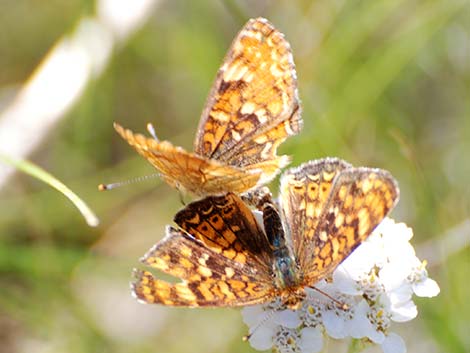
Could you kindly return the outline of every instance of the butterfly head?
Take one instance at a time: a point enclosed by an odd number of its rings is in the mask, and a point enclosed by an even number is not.
[[[288,288],[285,292],[282,293],[281,298],[282,305],[286,307],[291,310],[297,310],[301,307],[302,303],[306,297],[307,296],[305,290],[302,286],[298,286],[296,287],[292,287]]]

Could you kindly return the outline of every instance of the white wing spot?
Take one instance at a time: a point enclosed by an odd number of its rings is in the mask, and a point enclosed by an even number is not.
[[[272,147],[272,143],[271,142],[267,142],[261,153],[262,158],[266,158],[265,159],[269,158],[270,152]]]
[[[256,107],[256,105],[252,102],[247,102],[242,105],[240,112],[245,115],[245,114],[247,115],[251,114],[255,111]]]
[[[225,267],[225,271],[226,275],[228,278],[232,278],[233,277],[235,273],[233,268],[229,267]]]
[[[231,134],[233,139],[238,142],[239,141],[241,140],[241,136],[239,132],[237,132],[234,128],[232,131],[231,129]]]

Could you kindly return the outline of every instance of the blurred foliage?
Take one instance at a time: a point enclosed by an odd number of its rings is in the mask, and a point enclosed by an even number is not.
[[[301,134],[284,143],[280,152],[293,155],[293,165],[323,156],[338,156],[357,164],[389,169],[400,182],[402,200],[392,216],[414,227],[418,255],[421,243],[432,242],[430,275],[440,283],[442,294],[433,300],[419,300],[419,318],[397,330],[405,337],[410,351],[468,352],[470,348],[469,328],[470,256],[468,247],[440,259],[437,250],[445,244],[447,231],[470,217],[470,200],[470,3],[463,0],[404,0],[191,1],[162,1],[146,25],[114,53],[113,60],[100,78],[89,84],[79,103],[50,134],[31,159],[56,176],[86,200],[102,218],[99,229],[88,228],[71,204],[49,187],[24,175],[14,176],[0,195],[0,352],[245,352],[253,350],[239,339],[246,332],[236,309],[191,310],[141,306],[130,296],[128,285],[131,269],[150,246],[163,237],[164,227],[181,206],[178,193],[156,179],[105,193],[98,193],[96,185],[152,173],[153,169],[122,141],[111,127],[114,120],[136,131],[144,131],[146,122],[153,122],[160,137],[190,149],[202,106],[216,72],[233,37],[249,17],[264,16],[285,34],[293,47],[306,126]],[[94,13],[94,1],[19,1],[3,0],[0,16],[0,107],[5,105],[55,42],[63,34],[73,30],[79,18]],[[468,246],[470,235],[462,232]]]

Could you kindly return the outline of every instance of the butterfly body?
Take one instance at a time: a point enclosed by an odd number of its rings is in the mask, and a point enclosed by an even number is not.
[[[280,216],[274,205],[267,203],[263,208],[263,220],[264,230],[272,251],[272,276],[274,281],[273,285],[277,288],[282,291],[288,288],[293,288],[297,286],[301,283],[300,274],[292,250],[286,241],[286,237]]]

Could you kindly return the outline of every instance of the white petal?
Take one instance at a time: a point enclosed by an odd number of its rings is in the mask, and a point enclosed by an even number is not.
[[[375,343],[380,344],[383,340],[385,336],[382,332],[376,330],[375,326],[366,318],[362,317],[356,317],[348,323],[347,327],[350,336],[354,338],[361,338],[366,337]]]
[[[323,280],[318,282],[316,282],[314,288],[316,289],[310,288],[305,288],[305,292],[307,296],[306,301],[310,301],[314,303],[323,302],[325,301],[326,296],[318,291],[319,290],[320,290],[329,294],[330,295],[334,295],[335,289],[333,285]]]
[[[336,290],[344,294],[349,295],[357,295],[362,294],[357,285],[355,280],[343,265],[339,265],[333,274],[333,283]]]
[[[399,263],[397,262],[388,263],[384,264],[382,268],[379,272],[379,277],[382,284],[383,284],[386,291],[390,291],[400,286],[405,282],[407,277],[412,272],[412,268],[407,262],[403,262]]]
[[[295,328],[299,326],[301,322],[300,318],[299,317],[299,310],[295,311],[286,309],[288,310],[277,311],[273,317],[273,321],[279,325],[289,328]]]
[[[328,335],[336,339],[341,339],[346,337],[347,333],[345,330],[345,319],[339,316],[333,311],[330,310],[322,312],[322,321]]]
[[[404,223],[396,223],[392,218],[385,218],[379,225],[373,233],[377,232],[382,234],[386,241],[395,242],[399,241],[402,242],[408,242],[413,236],[413,230]]]
[[[394,333],[389,333],[383,342],[381,346],[384,353],[405,353],[407,352],[405,343],[403,339],[398,335]]]
[[[274,328],[269,326],[263,325],[265,326],[260,326],[256,328],[256,329],[252,334],[249,340],[250,345],[254,348],[258,350],[265,350],[269,349],[273,346]]]
[[[403,284],[403,285],[388,293],[387,294],[389,299],[392,306],[398,306],[411,300],[413,292],[412,289],[411,285],[407,284]]]
[[[386,233],[389,228],[394,226],[395,224],[394,220],[388,217],[387,217],[382,220],[382,221],[376,228],[373,233],[373,234],[377,233],[382,234]]]
[[[352,279],[357,280],[362,276],[370,271],[375,265],[375,263],[379,255],[379,251],[373,242],[368,242],[366,241],[359,246],[342,264],[346,272]]]
[[[388,220],[381,223],[381,224],[374,233],[378,232],[382,235],[378,239],[370,239],[377,241],[381,250],[382,262],[377,263],[379,267],[387,262],[408,262],[408,259],[415,258],[415,251],[409,242],[412,236],[412,230],[403,223],[396,224],[393,220]]]
[[[416,253],[414,247],[410,243],[406,242],[395,242],[394,247],[390,246],[388,241],[385,245],[385,249],[387,249],[388,257],[393,261],[413,261],[416,257]]]
[[[242,314],[243,320],[246,325],[251,326],[255,325],[262,321],[265,314],[265,312],[262,305],[256,305],[254,306],[248,306],[243,308],[241,312]]]
[[[420,297],[433,297],[438,295],[440,291],[440,289],[436,281],[433,280],[429,278],[426,278],[425,280],[418,282],[414,283],[412,288],[415,294]]]
[[[307,327],[301,330],[301,337],[299,343],[300,348],[302,353],[317,353],[321,351],[323,347],[323,336],[321,331],[319,328]]]
[[[413,319],[417,316],[417,308],[413,301],[409,300],[408,302],[402,303],[398,305],[393,305],[391,308],[391,319],[396,322],[404,322],[409,321]]]
[[[383,333],[376,330],[376,328],[368,319],[367,315],[370,310],[369,306],[365,300],[362,300],[356,307],[353,319],[346,323],[346,329],[351,337],[356,338],[360,338],[367,337],[375,343],[381,343],[385,337]]]

